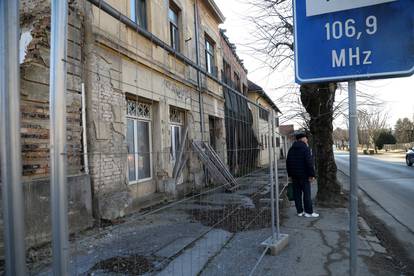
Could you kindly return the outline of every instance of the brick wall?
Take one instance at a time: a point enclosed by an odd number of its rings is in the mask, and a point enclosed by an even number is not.
[[[26,46],[21,48],[25,53],[25,57],[21,61],[21,127],[23,172],[24,180],[28,180],[47,177],[50,169],[49,158],[49,75],[50,41],[50,1],[32,1],[26,0],[21,2],[21,30],[25,37],[30,37]],[[82,18],[78,11],[79,5],[71,0],[69,15],[68,37],[67,92],[67,128],[68,150],[68,174],[73,175],[82,171],[82,146],[81,105],[82,61],[83,56],[81,48],[82,44]]]

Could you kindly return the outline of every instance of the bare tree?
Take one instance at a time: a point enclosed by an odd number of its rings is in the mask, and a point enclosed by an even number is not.
[[[414,120],[412,123],[408,118],[404,118],[402,119],[398,119],[395,126],[395,135],[399,143],[409,143],[414,141]]]
[[[333,132],[334,144],[335,142],[336,147],[343,150],[347,148],[349,145],[349,134],[347,129],[342,129],[344,128],[337,127]]]
[[[365,146],[367,150],[371,147],[375,147],[375,141],[382,130],[387,128],[388,112],[384,110],[382,106],[373,107],[364,109],[359,109],[358,112],[359,129],[358,130],[360,142],[363,146]]]
[[[317,200],[320,205],[334,206],[342,203],[341,188],[336,176],[337,170],[334,158],[333,147],[333,127],[335,94],[338,87],[336,83],[320,83],[316,84],[309,84],[300,86],[300,100],[304,109],[307,113],[307,125],[312,135],[312,146],[315,157],[316,168],[318,180],[318,187]],[[292,63],[294,50],[293,37],[293,25],[292,0],[249,0],[252,8],[251,15],[247,18],[254,26],[256,30],[252,33],[253,41],[250,45],[251,49],[255,52],[257,58],[262,60],[265,64],[274,70],[280,69],[284,66],[288,66]],[[299,110],[299,114],[305,114]]]
[[[341,188],[336,176],[337,169],[334,158],[333,147],[333,120],[342,116],[347,116],[347,105],[346,88],[337,83],[320,83],[303,85],[298,89],[298,85],[292,84],[275,89],[282,91],[276,103],[284,108],[284,119],[293,120],[304,128],[309,130],[312,135],[312,146],[315,157],[318,180],[318,189],[317,200],[319,204],[331,206],[342,203]],[[294,52],[293,34],[294,30],[293,21],[292,0],[244,0],[249,3],[251,8],[246,20],[253,25],[252,40],[244,46],[250,49],[252,55],[273,71],[292,68]],[[380,101],[363,91],[358,90],[358,106],[373,106],[378,105]]]

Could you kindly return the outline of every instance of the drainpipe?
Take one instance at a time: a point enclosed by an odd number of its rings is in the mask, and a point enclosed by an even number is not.
[[[87,138],[86,118],[86,109],[85,90],[85,86],[83,82],[81,85],[82,92],[81,90],[82,104],[82,127],[83,131],[82,129],[83,136],[82,134],[83,144],[83,150],[84,166],[85,174],[89,174],[88,157]]]
[[[257,119],[257,124],[256,128],[257,128],[258,139],[260,140],[260,108],[262,108],[259,104],[259,100],[261,96],[258,96],[255,101],[256,105],[258,106]]]
[[[201,88],[201,73],[198,69],[197,72],[197,89],[199,93],[199,106],[200,116],[201,136],[201,140],[204,141],[204,109],[203,98]],[[199,25],[198,2],[199,1],[195,0],[194,8],[195,22],[195,39],[196,59],[196,63],[198,67],[200,67],[200,63],[199,42]]]

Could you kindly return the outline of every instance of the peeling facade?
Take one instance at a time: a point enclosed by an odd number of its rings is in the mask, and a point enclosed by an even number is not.
[[[252,108],[249,104],[246,98],[248,91],[248,87],[247,70],[244,66],[242,61],[237,54],[235,45],[231,43],[225,33],[225,30],[220,30],[221,45],[223,53],[223,58],[222,81],[230,87],[241,94],[235,93],[228,88],[224,88],[226,121],[226,135],[228,163],[228,167],[232,173],[239,176],[244,175],[257,168],[259,155],[259,142],[253,128],[253,123]]]
[[[208,77],[203,76],[201,81],[204,115],[204,132],[202,137],[200,122],[200,107],[195,70],[133,29],[125,25],[96,7],[88,4],[87,37],[88,51],[86,65],[87,69],[86,88],[88,115],[88,144],[94,207],[97,217],[112,219],[159,201],[174,198],[204,186],[202,167],[196,155],[191,152],[190,140],[209,140],[209,118],[216,118],[216,140],[218,151],[225,159],[224,99],[221,87]],[[194,0],[165,1],[159,0],[141,2],[112,0],[106,2],[122,14],[139,23],[149,32],[195,63],[196,61]],[[218,50],[219,40],[218,24],[223,20],[221,14],[216,11],[209,1],[199,1],[197,6],[200,15],[199,23],[200,58],[202,68],[210,69],[213,76],[221,65],[221,54]],[[183,134],[188,126],[188,133],[182,173],[173,180],[173,174],[178,146],[185,140]],[[207,60],[203,58],[207,48],[207,42],[213,47],[212,64],[207,64]],[[133,4],[142,5],[142,14],[137,12]],[[172,32],[178,33],[177,38]]]
[[[192,141],[208,141],[235,175],[243,173],[245,156],[259,156],[259,135],[254,132],[254,115],[245,99],[241,105],[245,111],[242,119],[249,125],[248,145],[234,138],[246,135],[243,128],[228,127],[230,94],[239,97],[248,96],[247,71],[219,25],[225,20],[213,0],[108,0],[104,2],[119,14],[114,17],[86,0],[71,0],[69,6],[66,107],[67,119],[69,221],[71,233],[92,226],[93,218],[111,220],[167,200],[173,200],[200,189],[209,184],[198,156],[191,146]],[[22,156],[26,219],[30,245],[38,244],[50,238],[49,92],[50,23],[50,0],[22,0],[20,9],[21,17],[20,61],[21,67],[21,118]],[[223,89],[219,79],[241,93],[239,94]],[[247,146],[253,150],[236,155],[231,153]],[[86,123],[82,119],[82,98],[86,103]],[[253,166],[259,165],[256,159],[251,159]],[[233,69],[226,75],[227,65]],[[195,68],[199,67],[204,72],[199,74]]]
[[[51,235],[50,185],[49,140],[50,123],[49,118],[49,80],[50,32],[50,1],[42,0],[34,1],[20,0],[20,16],[21,30],[19,48],[20,46],[20,71],[21,81],[20,86],[21,132],[23,177],[24,205],[27,239],[28,246],[32,246],[49,240]],[[66,99],[67,103],[67,112],[68,180],[69,229],[72,233],[93,225],[90,178],[84,171],[82,149],[81,96],[81,84],[84,77],[82,67],[84,58],[83,43],[83,26],[82,5],[75,1],[70,1],[68,32],[67,85]]]

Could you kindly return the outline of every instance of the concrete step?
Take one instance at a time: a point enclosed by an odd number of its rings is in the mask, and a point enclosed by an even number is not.
[[[232,233],[219,229],[213,229],[203,237],[186,248],[167,265],[163,270],[155,275],[169,276],[176,275],[187,276],[198,275],[210,259],[217,254],[232,236]],[[178,244],[171,244],[172,252],[177,249]],[[186,240],[180,240],[176,242],[182,242],[186,243]],[[169,250],[163,249],[164,253]]]

